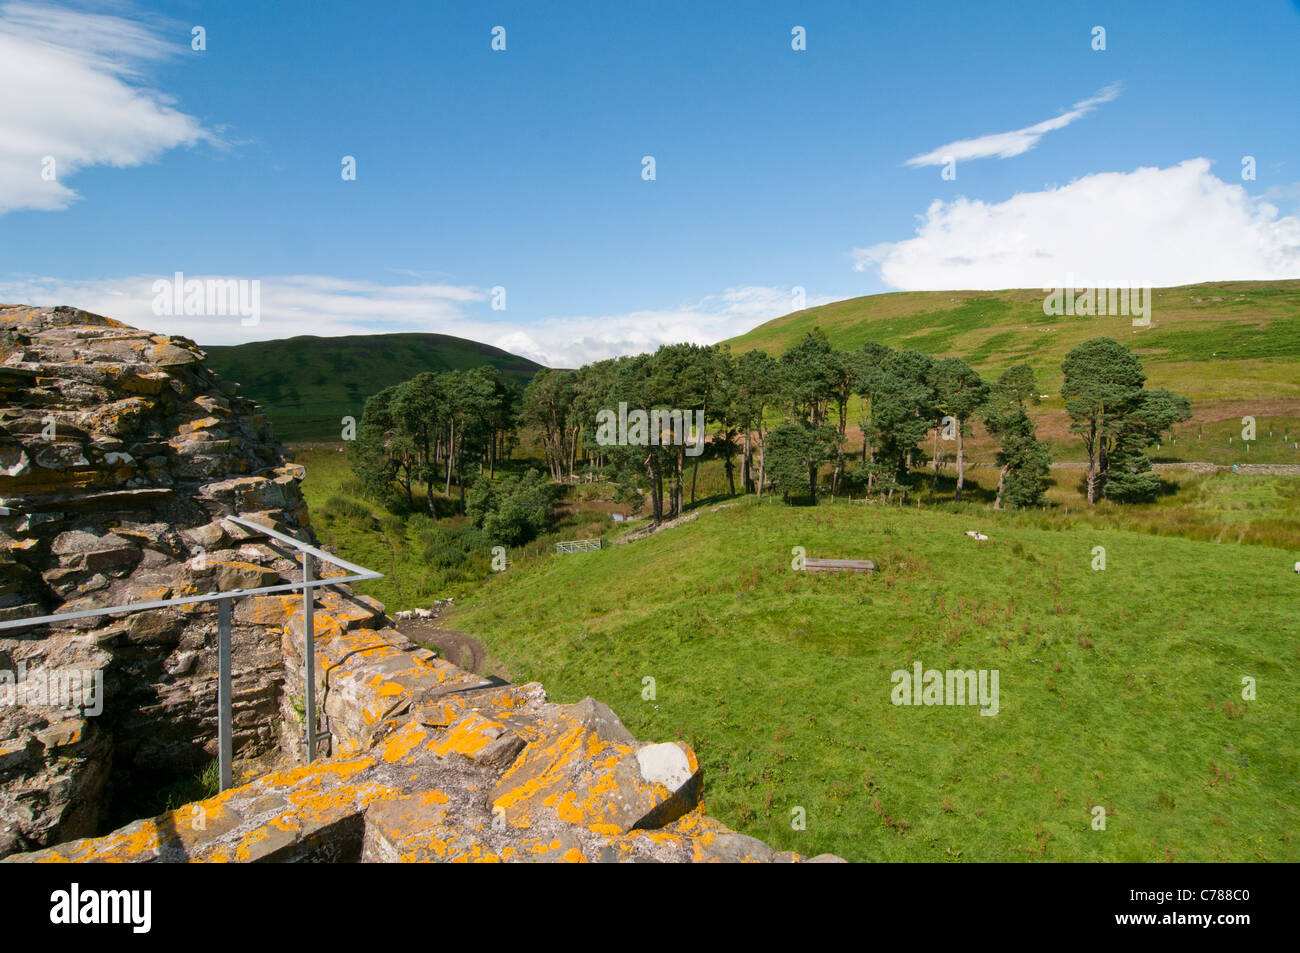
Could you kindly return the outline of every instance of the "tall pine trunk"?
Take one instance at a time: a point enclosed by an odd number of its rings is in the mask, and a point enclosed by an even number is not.
[[[1088,443],[1087,497],[1089,504],[1095,504],[1097,495],[1098,471],[1097,451],[1101,450],[1104,458],[1104,448],[1097,436],[1097,426],[1095,421],[1091,424]]]
[[[752,491],[753,482],[752,473],[752,460],[751,437],[747,424],[743,436],[742,465],[742,486],[743,492],[748,493]]]
[[[933,498],[936,492],[940,473],[940,464],[939,443],[940,431],[937,426],[935,430],[933,444],[933,473],[930,491],[930,497]]]
[[[455,438],[455,434],[454,419],[449,424],[450,427],[447,453],[445,487],[445,495],[450,497],[452,465],[453,461]]]
[[[955,499],[956,502],[961,502],[964,483],[964,459],[962,425],[962,421],[957,421],[957,431],[956,435],[957,443],[957,479]]]

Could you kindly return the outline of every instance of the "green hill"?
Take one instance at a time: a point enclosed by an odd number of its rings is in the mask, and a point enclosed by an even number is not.
[[[542,365],[485,344],[448,335],[428,333],[395,333],[324,338],[305,336],[235,345],[205,347],[208,365],[223,378],[239,382],[242,394],[260,403],[267,412],[281,441],[338,440],[343,416],[360,417],[366,399],[386,387],[408,379],[422,372],[467,369],[491,363],[510,381],[524,385]]]
[[[1092,336],[1113,336],[1137,350],[1156,386],[1169,386],[1194,399],[1237,398],[1247,396],[1300,397],[1300,280],[1269,282],[1224,282],[1154,289],[1150,327],[1133,327],[1131,317],[1049,316],[1043,314],[1043,290],[901,292],[854,298],[796,312],[770,321],[728,342],[736,352],[760,347],[776,355],[819,326],[835,348],[852,349],[869,340],[943,356],[962,356],[982,371],[992,371],[1026,361],[1041,371],[1048,390],[1059,389],[1061,361],[1069,349]]]
[[[913,348],[938,356],[959,356],[987,375],[995,375],[1012,364],[1027,363],[1037,370],[1041,393],[1050,394],[1039,413],[1040,433],[1073,449],[1059,392],[1062,381],[1060,363],[1070,348],[1092,337],[1111,335],[1139,354],[1151,387],[1166,387],[1192,399],[1194,418],[1178,430],[1193,439],[1203,432],[1202,446],[1181,439],[1176,453],[1165,447],[1167,458],[1237,462],[1241,436],[1230,445],[1227,438],[1240,432],[1242,415],[1256,417],[1261,444],[1251,448],[1256,462],[1300,463],[1300,456],[1290,444],[1300,432],[1300,280],[1258,282],[1222,282],[1153,289],[1150,327],[1134,327],[1130,316],[1045,316],[1043,290],[904,292],[859,297],[799,311],[765,323],[727,342],[736,353],[758,347],[777,355],[819,326],[836,349],[853,349],[871,339],[896,348]]]

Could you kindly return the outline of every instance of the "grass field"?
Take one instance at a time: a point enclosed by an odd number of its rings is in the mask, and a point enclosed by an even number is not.
[[[705,765],[708,809],[738,830],[808,855],[830,850],[853,860],[1300,860],[1293,834],[1300,797],[1295,693],[1300,687],[1300,632],[1294,563],[1300,556],[1300,481],[1289,477],[1168,473],[1168,492],[1152,505],[1085,508],[1069,479],[1058,479],[1045,510],[997,514],[982,504],[989,488],[974,486],[970,503],[956,505],[945,480],[932,506],[899,508],[838,502],[808,508],[721,498],[725,483],[717,463],[700,468],[701,517],[643,541],[578,555],[554,556],[550,540],[620,532],[598,512],[568,516],[553,536],[514,553],[506,574],[490,573],[486,550],[471,555],[452,572],[427,560],[422,517],[392,515],[354,495],[342,453],[312,448],[298,454],[318,532],[345,556],[389,573],[389,579],[363,585],[394,611],[454,594],[458,608],[446,622],[481,641],[517,681],[540,680],[557,701],[601,698],[641,739],[690,742]],[[927,668],[998,670],[1000,712],[988,718],[972,707],[909,707],[890,704],[891,673],[918,661]],[[794,545],[814,556],[865,557],[881,565],[874,577],[798,574],[789,569]],[[1243,700],[1243,675],[1257,679],[1258,698]],[[1106,831],[1091,828],[1097,805],[1107,809]],[[792,809],[806,811],[806,830],[791,829]],[[1106,569],[1093,570],[1096,546],[1105,547]],[[963,535],[970,528],[991,536],[984,544]],[[369,509],[357,520],[340,501]],[[643,698],[647,677],[654,680],[654,698]]]
[[[538,679],[561,701],[591,695],[610,703],[639,738],[687,740],[703,761],[709,810],[742,832],[808,855],[830,850],[852,860],[1298,860],[1293,832],[1300,795],[1295,697],[1300,649],[1294,550],[1158,536],[1105,525],[1054,525],[1038,516],[839,504],[796,508],[747,500],[646,540],[596,553],[537,560],[490,581],[455,614],[454,624],[484,642],[518,680]],[[928,668],[999,670],[1001,711],[989,718],[970,707],[896,707],[890,703],[891,673],[920,661]],[[798,574],[789,569],[793,546],[805,546],[809,556],[872,557],[882,568],[874,577]],[[1270,493],[1263,478],[1236,498],[1241,506]],[[1258,700],[1242,701],[1242,676],[1258,680]],[[1106,831],[1090,827],[1097,804],[1108,811]],[[791,810],[806,810],[807,830],[792,830]],[[1106,547],[1107,569],[1093,570],[1094,546]],[[963,535],[977,526],[993,538],[983,545]],[[646,677],[654,678],[655,699],[642,699]]]

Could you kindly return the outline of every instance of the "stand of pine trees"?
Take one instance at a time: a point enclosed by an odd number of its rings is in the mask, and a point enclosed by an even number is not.
[[[398,494],[414,506],[414,485],[423,483],[428,511],[434,513],[434,486],[450,498],[454,482],[464,511],[467,465],[492,478],[498,463],[516,448],[521,427],[533,436],[554,484],[611,479],[621,500],[647,498],[655,521],[678,516],[695,501],[697,471],[702,460],[720,460],[731,494],[779,493],[787,502],[816,502],[820,492],[856,492],[888,502],[905,503],[926,487],[932,498],[940,476],[941,446],[955,449],[956,501],[961,502],[966,480],[966,439],[977,420],[998,443],[995,509],[1041,506],[1051,457],[1028,412],[1040,400],[1031,367],[1015,365],[990,382],[959,357],[935,359],[918,350],[895,350],[871,341],[852,351],[835,351],[817,329],[776,358],[756,349],[734,356],[725,345],[668,344],[649,354],[598,361],[574,370],[541,370],[521,394],[504,385],[493,368],[420,375],[369,399],[351,452],[354,470],[369,491]],[[1072,350],[1064,361],[1066,409],[1090,459],[1086,485],[1089,502],[1148,500],[1160,485],[1143,451],[1191,412],[1187,399],[1163,390],[1146,390],[1139,359],[1117,341],[1098,337]],[[640,444],[598,441],[600,415],[616,413],[621,405],[674,420],[702,414],[708,436],[700,454],[661,426]],[[862,448],[851,455],[847,443],[850,404],[860,397]]]

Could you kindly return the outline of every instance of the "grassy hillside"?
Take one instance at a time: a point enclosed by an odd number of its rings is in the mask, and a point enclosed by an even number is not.
[[[836,348],[853,349],[869,339],[942,356],[962,356],[983,372],[997,371],[1016,363],[1028,363],[1039,370],[1044,393],[1060,391],[1060,363],[1069,349],[1088,338],[1105,335],[1119,338],[1139,354],[1154,386],[1168,386],[1196,400],[1261,397],[1300,399],[1300,280],[1269,282],[1227,282],[1154,289],[1150,328],[1133,327],[1131,317],[1044,316],[1042,290],[907,292],[860,297],[807,309],[770,321],[728,342],[736,352],[759,347],[777,355],[819,325]]]
[[[1072,347],[1094,336],[1112,336],[1134,349],[1141,359],[1151,387],[1167,387],[1193,400],[1193,419],[1178,426],[1179,440],[1152,453],[1158,460],[1300,464],[1300,360],[1300,280],[1266,282],[1226,282],[1154,289],[1150,328],[1132,327],[1132,317],[1044,316],[1042,290],[907,292],[859,297],[799,311],[768,322],[728,342],[736,353],[757,347],[777,355],[818,326],[837,349],[853,349],[872,339],[896,348],[914,348],[934,355],[963,357],[984,375],[994,377],[1011,364],[1028,363],[1036,369],[1041,393],[1050,395],[1035,413],[1041,436],[1053,442],[1054,460],[1083,459],[1078,440],[1068,434],[1068,421],[1060,395],[1062,359]],[[1258,440],[1247,451],[1241,440],[1242,416],[1255,416]],[[977,426],[972,451],[976,460],[991,460],[992,446]],[[851,420],[859,417],[855,400]]]
[[[799,509],[750,499],[640,542],[592,553],[526,561],[486,583],[451,620],[505,661],[515,681],[539,679],[559,701],[592,695],[609,703],[640,738],[691,742],[705,767],[708,809],[739,830],[807,855],[831,850],[853,860],[1300,860],[1295,693],[1300,690],[1295,551],[1155,535],[1124,528],[1124,516],[1076,519],[1061,513],[996,514],[980,508],[905,509],[843,504]],[[987,718],[971,707],[903,707],[890,704],[891,674],[920,660],[926,668],[999,670],[1001,711]],[[1200,486],[1183,505],[1212,505],[1228,526],[1260,503],[1285,507],[1294,526],[1296,495],[1283,477],[1183,477]],[[790,570],[791,548],[798,544],[811,556],[870,557],[882,567],[874,576],[800,574]],[[1258,699],[1242,700],[1242,676],[1258,680]],[[1105,832],[1090,827],[1096,804],[1109,813]],[[808,829],[792,830],[791,810],[805,808]],[[1106,547],[1107,568],[1092,569],[1094,546]],[[981,544],[963,534],[974,527],[992,536]],[[655,698],[642,698],[646,678],[654,678]]]
[[[360,417],[366,398],[388,386],[408,379],[421,372],[467,369],[491,363],[508,379],[525,384],[541,365],[488,345],[443,334],[403,333],[324,338],[307,336],[237,345],[205,347],[209,366],[224,378],[239,382],[242,394],[260,403],[269,415],[278,438],[288,441],[339,440],[342,416]]]

